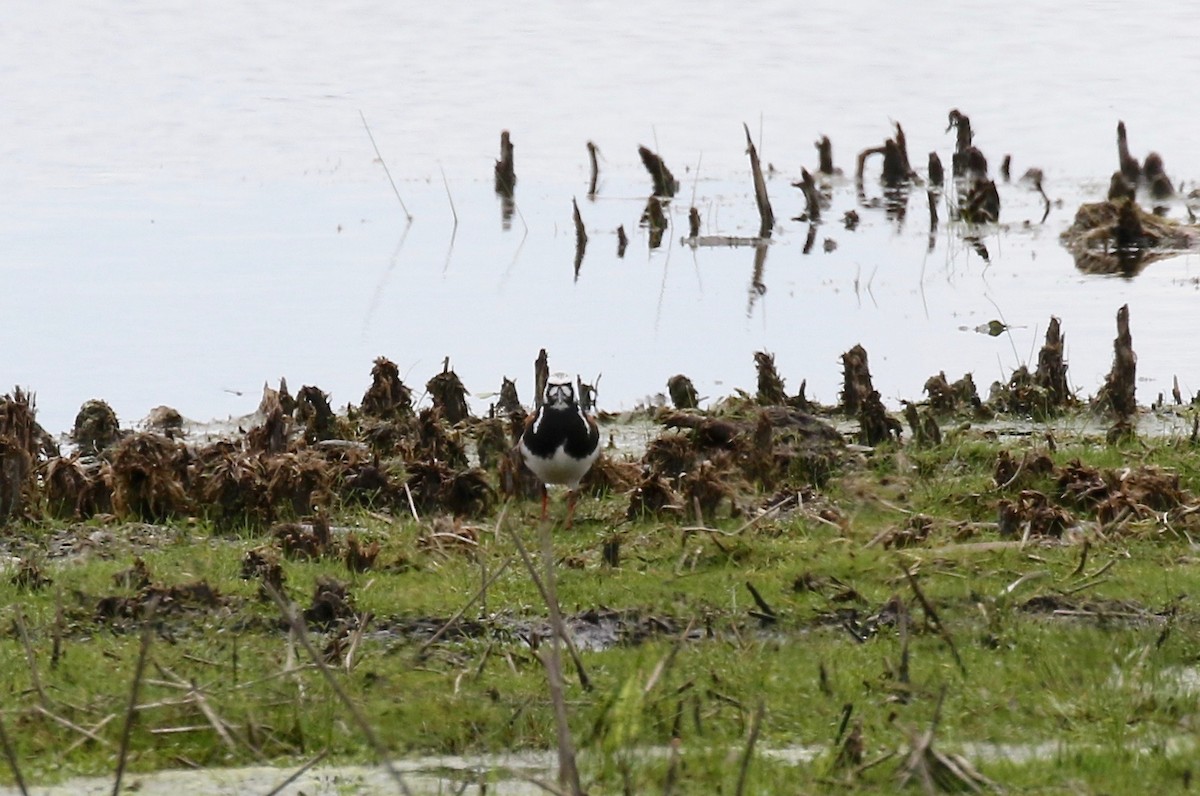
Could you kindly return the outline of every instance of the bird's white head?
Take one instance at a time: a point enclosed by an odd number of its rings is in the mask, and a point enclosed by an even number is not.
[[[559,409],[567,409],[576,405],[574,381],[568,374],[559,372],[550,375],[547,381],[544,394],[544,404],[549,407]]]

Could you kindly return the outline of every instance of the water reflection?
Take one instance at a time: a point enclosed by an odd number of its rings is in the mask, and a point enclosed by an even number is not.
[[[661,201],[657,195],[652,194],[648,199],[646,206],[640,218],[640,225],[648,228],[649,246],[651,250],[659,248],[668,225],[665,210],[668,202]]]
[[[506,231],[510,229],[515,207],[514,195],[516,180],[514,157],[514,149],[509,131],[505,130],[501,132],[500,151],[500,157],[494,164],[494,189],[497,196],[501,198],[502,228]]]
[[[746,314],[747,318],[751,316],[758,298],[764,295],[768,291],[764,279],[765,263],[769,244],[764,241],[755,246],[754,262],[752,276],[748,296]],[[810,227],[810,234],[815,234],[815,227]]]

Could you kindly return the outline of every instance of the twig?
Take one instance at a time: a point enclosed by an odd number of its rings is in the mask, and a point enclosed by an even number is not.
[[[914,574],[905,565],[899,564],[903,572],[928,619],[932,621],[938,632],[949,648],[964,678],[967,674],[967,670],[947,629],[940,620],[935,610],[922,591]]]
[[[406,217],[409,222],[413,221],[413,217],[409,212],[402,198],[379,149],[362,111],[360,110],[360,117],[372,144],[377,157],[381,164]]]
[[[692,533],[706,533],[712,536],[718,535],[729,537],[736,537],[753,526],[776,513],[793,500],[790,496],[769,507],[760,514],[747,521],[733,531],[725,531],[705,526],[686,526],[680,529],[686,536]],[[836,529],[836,524],[833,524]]]
[[[1078,564],[1074,571],[1071,573],[1071,577],[1076,577],[1082,574],[1086,565],[1090,545],[1089,540],[1085,537],[1083,541],[1080,559]]]
[[[305,763],[287,778],[266,794],[266,796],[276,796],[286,788],[302,776],[309,770],[327,757],[329,753],[328,749],[324,749],[316,756]]]
[[[103,746],[111,746],[111,743],[106,739],[96,734],[95,730],[90,730],[74,723],[62,717],[55,714],[44,707],[39,705],[33,708],[44,716],[61,725],[83,736],[85,740],[92,740]],[[112,713],[95,729],[99,729],[105,723],[113,717]]]
[[[370,618],[369,612],[364,612],[356,618],[356,624],[350,636],[350,641],[344,659],[344,667],[348,675],[353,671],[355,663],[355,655],[361,643]]]
[[[420,518],[418,514],[412,494],[407,482],[405,482],[404,487],[405,492],[410,510],[415,522],[420,522]]]
[[[758,737],[762,719],[765,711],[765,703],[760,701],[753,717],[747,744],[742,756],[735,796],[743,796],[753,750]]]
[[[1108,578],[1099,577],[1087,580],[1069,589],[1059,592],[1065,596],[1072,595],[1085,590],[1099,585],[1108,581]]]
[[[753,584],[747,579],[746,586],[759,610],[758,617],[766,622],[776,622],[778,617],[775,612],[762,596]]]
[[[510,558],[505,560],[497,570],[491,574],[469,600],[436,631],[434,635],[421,645],[417,652],[418,659],[424,656],[428,648],[434,644],[451,627],[456,624],[470,607],[485,593],[487,588],[504,572],[514,559]]]
[[[31,682],[38,695],[40,705],[44,708],[48,707],[49,701],[40,681],[35,655],[29,639],[21,605],[17,604],[15,608],[15,621],[25,652],[30,672]]]
[[[110,713],[103,719],[92,726],[90,730],[83,730],[84,735],[78,739],[65,749],[59,752],[59,757],[63,759],[67,759],[75,749],[92,739],[103,740],[94,734],[118,716],[114,713]],[[108,746],[112,744],[105,740],[103,743]]]
[[[453,199],[449,188],[448,181],[445,174],[444,168],[439,164],[439,167],[451,209],[454,222],[454,228],[456,231],[459,221]]]
[[[28,796],[28,791],[24,782],[15,751],[11,743],[3,722],[2,718],[0,718],[0,746],[1,744],[19,790],[22,796]]]
[[[643,694],[648,695],[666,671],[670,669],[678,652],[694,626],[695,621],[694,616],[688,623],[682,634],[678,637],[668,652],[655,667],[643,688]]]
[[[55,620],[52,633],[52,649],[50,663],[50,669],[56,670],[62,655],[62,641],[64,629],[64,616],[61,587],[56,592],[55,598],[56,606]]]
[[[156,668],[166,676],[175,681],[179,686],[188,690],[189,697],[199,709],[230,752],[236,754],[238,750],[237,744],[229,733],[227,724],[208,703],[203,693],[199,690],[194,682],[190,683],[176,674],[164,665],[156,664]]]
[[[519,778],[528,783],[533,785],[554,796],[567,796],[566,792],[563,791],[549,783],[535,777],[518,774]]]
[[[158,598],[154,597],[147,607],[139,653],[136,665],[120,743],[114,784],[112,792],[113,796],[119,796],[128,754],[140,688],[142,681],[154,632],[154,619],[158,605]]]
[[[515,530],[509,527],[509,533],[515,544],[525,566],[544,601],[549,604],[550,596],[542,580],[538,574],[537,569]],[[580,685],[586,691],[591,691],[592,686],[572,638],[568,635],[563,627],[563,640],[566,644],[580,679]]]
[[[571,737],[563,686],[559,641],[567,637],[557,599],[553,549],[550,523],[542,522],[540,528],[542,554],[545,573],[546,600],[552,629],[552,637],[549,653],[539,656],[547,669],[548,683],[554,714],[558,744],[559,769],[558,778],[561,785],[569,786],[572,796],[582,796],[583,792],[576,763],[574,743]]]
[[[292,631],[292,635],[299,641],[319,670],[330,687],[349,712],[361,731],[373,748],[379,761],[405,796],[412,796],[412,792],[408,787],[402,776],[392,763],[387,750],[361,711],[349,696],[309,639],[306,629],[296,612],[294,604],[287,602],[270,584],[264,583],[264,588],[276,603]]]

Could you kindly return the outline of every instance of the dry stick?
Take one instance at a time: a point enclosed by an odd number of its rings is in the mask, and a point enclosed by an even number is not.
[[[507,558],[499,568],[486,579],[476,593],[437,630],[434,635],[421,645],[417,652],[417,658],[423,657],[427,649],[440,639],[445,632],[456,623],[475,602],[485,593],[487,588],[502,574],[512,562],[513,558]]]
[[[919,585],[914,574],[905,565],[899,564],[920,604],[927,617],[932,620],[939,634],[946,643],[964,677],[967,675],[967,670],[947,629],[943,624],[935,610],[924,594]]]
[[[78,739],[65,749],[58,753],[60,759],[67,759],[75,749],[93,739],[100,741],[106,746],[111,746],[111,743],[94,734],[101,729],[118,716],[114,713],[111,713],[90,728],[83,731],[84,735]]]
[[[30,672],[31,682],[38,696],[40,705],[44,708],[48,707],[49,701],[40,681],[38,673],[35,654],[29,639],[22,609],[19,603],[15,608],[15,621],[25,652]]]
[[[566,792],[563,791],[549,783],[543,781],[535,777],[523,775],[518,772],[517,777],[528,783],[533,785],[548,793],[552,794],[552,796],[567,796]]]
[[[62,655],[62,641],[64,630],[64,614],[62,600],[62,593],[61,588],[56,590],[56,608],[55,621],[52,633],[52,648],[50,666],[51,670],[56,670]]]
[[[306,762],[286,779],[266,794],[266,796],[276,796],[280,793],[287,787],[297,780],[309,770],[327,757],[329,753],[328,748],[321,751],[318,755]]]
[[[411,491],[406,481],[404,487],[404,488],[410,510],[414,520],[419,523],[420,520]]]
[[[760,700],[753,717],[746,747],[743,753],[735,792],[735,796],[743,796],[751,758],[758,736],[765,709],[765,703]]]
[[[544,602],[549,604],[550,600],[549,594],[539,575],[537,574],[537,570],[519,537],[513,529],[509,528],[509,532],[528,571]],[[584,668],[576,646],[563,627],[563,639],[566,644],[580,679],[580,685],[586,691],[591,691],[592,686]]]
[[[209,704],[203,693],[197,687],[194,682],[190,683],[165,666],[156,663],[156,668],[164,675],[168,677],[180,687],[188,691],[188,696],[199,709],[212,728],[217,734],[230,752],[236,755],[238,751],[237,744],[229,732],[228,725],[215,711]],[[252,747],[248,747],[260,760],[264,759]]]
[[[454,220],[454,224],[451,235],[444,264],[442,270],[444,275],[448,271],[449,265],[452,257],[454,244],[456,239],[458,223],[458,217],[445,173],[443,168],[439,165]]]
[[[15,751],[11,743],[3,722],[2,718],[0,718],[0,743],[3,747],[4,752],[19,790],[22,796],[28,796],[28,791],[24,782]]]
[[[74,723],[53,713],[44,707],[36,705],[34,709],[44,716],[61,725],[83,736],[82,741],[91,740],[102,746],[111,746],[111,743],[106,739],[96,734],[95,729],[99,729],[105,723],[114,716],[112,714],[94,729],[90,730]]]
[[[1079,562],[1076,568],[1071,574],[1072,577],[1076,577],[1082,574],[1086,565],[1090,545],[1088,539],[1085,537],[1082,544],[1081,554]]]
[[[774,226],[774,216],[767,193],[766,184],[762,172],[758,154],[751,137],[748,127],[744,122],[747,145],[747,152],[750,158],[756,201],[761,219],[759,237],[765,239],[770,237]]]
[[[725,531],[705,526],[686,526],[680,529],[685,537],[692,533],[706,533],[712,536],[717,535],[729,537],[735,537],[762,521],[776,513],[792,500],[790,496],[779,501],[766,509],[760,514],[745,522],[734,531]]]
[[[117,766],[112,794],[116,796],[120,794],[121,784],[126,764],[135,716],[138,705],[138,697],[154,632],[154,620],[158,605],[158,598],[154,597],[146,608],[145,625],[143,630],[139,653],[135,669],[119,747]]]
[[[597,146],[591,141],[587,141],[587,149],[589,154],[591,169],[591,175],[589,187],[588,196],[594,198],[597,192],[598,176],[599,171],[597,154],[598,150]]]
[[[694,626],[695,618],[693,617],[688,623],[682,634],[678,637],[670,650],[658,663],[643,688],[643,695],[648,695],[665,673],[671,668],[678,653]]]
[[[400,772],[395,768],[388,756],[387,750],[359,708],[351,699],[313,645],[302,622],[294,609],[294,605],[287,601],[269,584],[264,583],[264,587],[279,608],[285,620],[289,625],[294,638],[298,639],[323,676],[327,683],[346,708],[374,750],[379,761],[397,785],[401,792],[408,796],[413,796]]]
[[[567,637],[558,603],[556,591],[553,548],[550,522],[541,522],[540,532],[543,562],[545,573],[546,600],[553,634],[549,654],[539,655],[547,670],[548,685],[554,713],[558,746],[559,768],[558,778],[560,785],[570,788],[571,796],[582,796],[583,792],[576,763],[574,743],[571,737],[564,694],[560,648],[560,640]]]
[[[449,188],[448,181],[445,174],[444,168],[439,164],[439,167],[451,209],[454,222],[454,228],[456,231],[459,221],[453,199]]]
[[[409,213],[379,149],[362,111],[360,109],[360,117],[372,144],[375,152],[381,164],[406,217],[409,222],[413,221],[413,216]]]

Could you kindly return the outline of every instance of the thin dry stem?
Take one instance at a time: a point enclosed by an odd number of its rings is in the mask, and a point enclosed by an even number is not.
[[[412,796],[412,792],[408,787],[402,776],[389,759],[388,751],[366,718],[344,689],[309,638],[305,626],[298,616],[294,605],[284,600],[282,596],[268,584],[264,586],[281,611],[293,634],[322,674],[327,683],[350,714],[374,750],[378,760],[392,778],[402,793]]]

